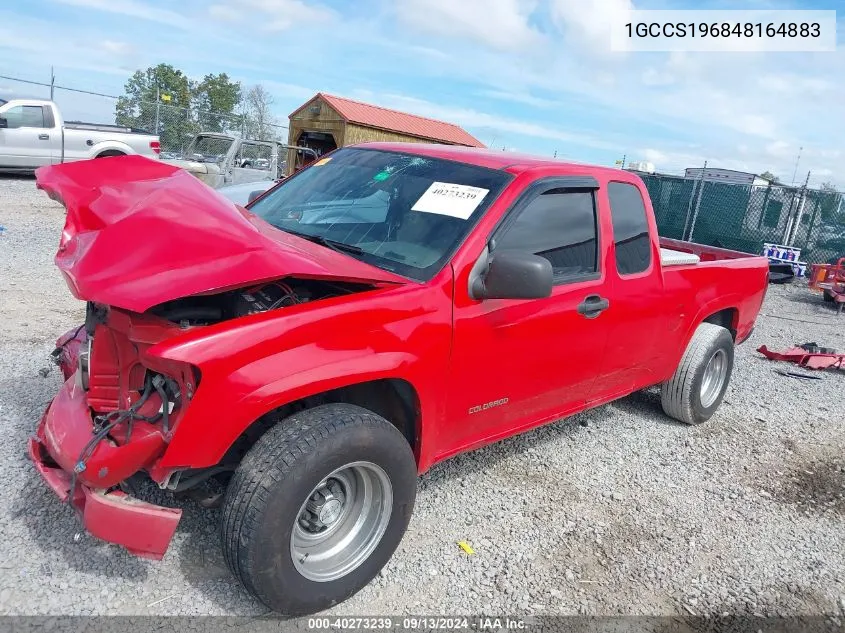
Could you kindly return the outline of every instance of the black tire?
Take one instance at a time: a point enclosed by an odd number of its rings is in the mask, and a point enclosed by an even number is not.
[[[823,298],[824,302],[830,303],[834,303],[834,298],[833,294],[829,291],[828,290],[824,290],[823,294]]]
[[[702,323],[698,327],[688,345],[674,374],[670,380],[661,385],[661,401],[664,412],[674,419],[687,424],[699,424],[705,422],[715,413],[722,401],[731,377],[734,360],[734,344],[732,336],[725,328],[709,323]],[[721,354],[721,358],[725,365],[725,372],[718,389],[706,404],[702,404],[702,385],[708,364],[717,354]]]
[[[120,156],[124,156],[126,153],[116,150],[108,150],[99,154],[94,158],[102,158]]]
[[[315,613],[347,600],[371,581],[388,561],[401,541],[413,512],[417,483],[417,470],[412,450],[402,433],[386,420],[366,409],[348,404],[328,404],[293,414],[265,433],[244,457],[228,488],[223,505],[221,533],[224,556],[230,569],[248,591],[277,613],[287,616],[301,616]],[[345,465],[362,461],[377,465],[390,480],[393,502],[386,528],[374,550],[355,568],[335,580],[315,581],[305,577],[295,566],[291,550],[292,535],[304,503],[324,478]]]

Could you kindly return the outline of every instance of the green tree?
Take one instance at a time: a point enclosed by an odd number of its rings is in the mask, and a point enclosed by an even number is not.
[[[842,202],[841,203],[842,194],[838,192],[835,186],[829,182],[823,182],[819,187],[818,196],[820,200],[820,207],[822,220],[827,223],[845,224],[845,215],[837,218],[837,211],[841,212]]]
[[[219,132],[240,127],[238,118],[234,116],[234,110],[241,101],[242,95],[240,82],[232,82],[226,73],[221,73],[216,75],[208,74],[199,82],[192,85],[193,104],[197,113],[197,121],[202,131]]]
[[[249,89],[245,96],[245,108],[247,117],[246,134],[252,138],[264,140],[288,140],[285,138],[279,138],[281,130],[276,119],[272,113],[272,108],[274,104],[274,100],[271,94],[260,83]]]
[[[193,95],[192,85],[187,75],[168,64],[162,64],[135,72],[125,84],[124,93],[117,101],[115,109],[116,120],[118,124],[144,129],[160,136],[161,144],[164,150],[181,150],[198,130],[197,124],[191,119],[189,109]]]
[[[780,184],[780,179],[769,171],[765,171],[759,176],[769,181],[773,184]]]

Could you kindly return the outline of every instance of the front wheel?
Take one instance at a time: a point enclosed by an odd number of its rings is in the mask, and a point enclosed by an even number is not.
[[[671,379],[661,386],[661,401],[664,412],[671,417],[687,424],[699,424],[708,420],[715,412],[723,400],[732,372],[734,360],[734,344],[732,336],[725,328],[709,323],[703,323],[698,326],[681,359],[680,363]]]
[[[222,512],[222,545],[228,565],[247,590],[274,611],[291,617],[316,613],[348,599],[372,580],[394,553],[408,525],[415,501],[417,474],[413,453],[405,437],[389,422],[362,407],[343,404],[327,404],[292,415],[262,436],[245,457],[228,488]]]

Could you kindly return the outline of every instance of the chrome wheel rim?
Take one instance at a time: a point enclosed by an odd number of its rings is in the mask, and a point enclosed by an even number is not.
[[[316,582],[330,582],[345,576],[361,565],[373,552],[385,533],[392,512],[393,492],[389,478],[382,468],[370,462],[355,462],[337,469],[322,480],[306,498],[295,518],[290,543],[291,554],[294,566],[303,577]]]
[[[728,361],[725,351],[720,349],[715,352],[708,362],[703,375],[700,390],[700,400],[702,407],[709,408],[717,399],[720,394],[727,375]]]

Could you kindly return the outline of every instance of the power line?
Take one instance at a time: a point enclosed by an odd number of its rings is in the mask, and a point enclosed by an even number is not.
[[[58,89],[78,93],[118,100],[120,97],[103,93],[36,81],[23,79],[16,77],[0,75],[0,79],[19,82],[26,84]],[[178,106],[163,106],[169,108],[173,108],[181,110],[190,110],[199,114],[204,114],[224,117],[232,119],[238,119],[243,117],[243,115],[221,113],[194,108]],[[288,126],[280,124],[267,124],[271,126],[287,130]]]
[[[49,83],[40,82],[2,75],[0,75],[0,79],[4,79],[32,85],[36,85],[50,88],[51,87],[68,91],[114,99],[118,99],[119,97],[113,95],[74,88],[58,85],[52,85]]]

